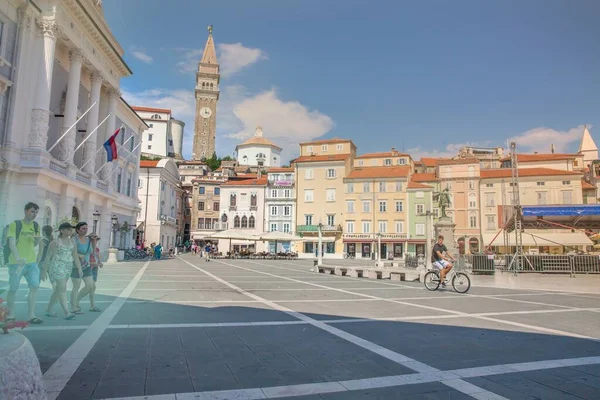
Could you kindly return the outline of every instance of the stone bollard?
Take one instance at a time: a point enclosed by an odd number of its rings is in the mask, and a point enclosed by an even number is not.
[[[31,344],[25,336],[16,332],[11,332],[7,334],[0,334],[0,399],[23,400],[47,400],[43,379],[40,367],[39,361]]]

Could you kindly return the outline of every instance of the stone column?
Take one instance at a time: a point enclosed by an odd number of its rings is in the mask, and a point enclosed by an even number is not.
[[[104,123],[106,124],[104,132],[105,132],[104,138],[99,145],[101,145],[114,133],[115,129],[116,113],[117,105],[117,101],[120,96],[120,92],[116,89],[112,88],[108,90],[108,111],[109,115],[108,120]],[[109,164],[102,169],[99,174],[101,179],[105,180],[109,178],[111,172],[113,171],[114,165]],[[101,152],[104,163],[106,160],[105,153]]]
[[[29,147],[46,150],[48,135],[50,110],[49,110],[53,70],[57,28],[57,24],[54,19],[43,17],[37,23],[43,52],[39,69],[34,104],[31,115],[31,130],[29,134]]]
[[[80,88],[82,61],[83,63],[83,55],[82,51],[77,49],[70,52],[70,65],[64,115],[61,132],[61,136],[74,124],[77,119],[78,100]],[[76,144],[77,127],[73,127],[60,142],[58,146],[58,159],[69,164],[73,164],[74,151]]]
[[[91,73],[91,89],[88,107],[97,102],[97,104],[89,111],[88,115],[86,132],[86,136],[90,134],[93,130],[97,128],[99,116],[100,99],[103,77],[98,73]],[[89,159],[91,161],[83,168],[84,172],[92,174],[95,172],[95,163],[97,146],[98,130],[84,143],[83,150],[82,163],[86,163]]]

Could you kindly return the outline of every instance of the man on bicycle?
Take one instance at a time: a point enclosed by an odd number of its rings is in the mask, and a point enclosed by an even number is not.
[[[440,236],[439,234],[437,242],[433,247],[432,258],[432,262],[434,267],[440,270],[440,279],[441,285],[444,289],[446,286],[445,278],[448,273],[453,268],[453,264],[449,260],[455,261],[455,259],[448,251],[447,247],[443,244],[444,238],[441,234]]]

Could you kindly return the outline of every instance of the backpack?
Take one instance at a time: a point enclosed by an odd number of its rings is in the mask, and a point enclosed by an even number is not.
[[[3,251],[4,255],[4,259],[5,265],[8,265],[9,258],[11,251],[8,238],[4,244],[4,248]],[[16,228],[15,242],[15,246],[17,245],[22,228],[22,221],[20,220],[15,220]],[[35,221],[33,221],[35,234],[38,235],[39,233],[39,224]]]
[[[42,263],[45,261],[47,254],[50,242],[48,239],[45,238],[41,241],[44,243],[44,247],[41,258],[40,259],[40,263]]]

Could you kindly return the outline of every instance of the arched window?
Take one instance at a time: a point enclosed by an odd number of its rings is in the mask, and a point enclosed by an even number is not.
[[[250,205],[253,206],[257,206],[257,195],[255,194],[251,194],[250,201]]]
[[[205,82],[202,82],[202,88],[205,88]]]
[[[46,225],[52,225],[52,210],[49,206],[45,206],[43,224]]]
[[[210,83],[210,88],[213,89],[213,83]]]
[[[78,222],[80,221],[80,216],[79,211],[74,205],[72,208],[72,213],[71,217]]]
[[[225,214],[223,214],[221,218],[221,221],[225,223],[226,222],[228,221],[227,215]]]
[[[230,205],[231,207],[235,207],[237,205],[236,200],[236,196],[235,194],[231,194],[230,197]]]
[[[234,219],[234,228],[239,228],[240,226],[240,220],[239,216],[236,216]]]
[[[249,219],[249,228],[255,228],[255,220],[254,216],[251,216]]]
[[[241,228],[247,228],[248,226],[248,221],[246,216],[243,216],[241,220]]]

